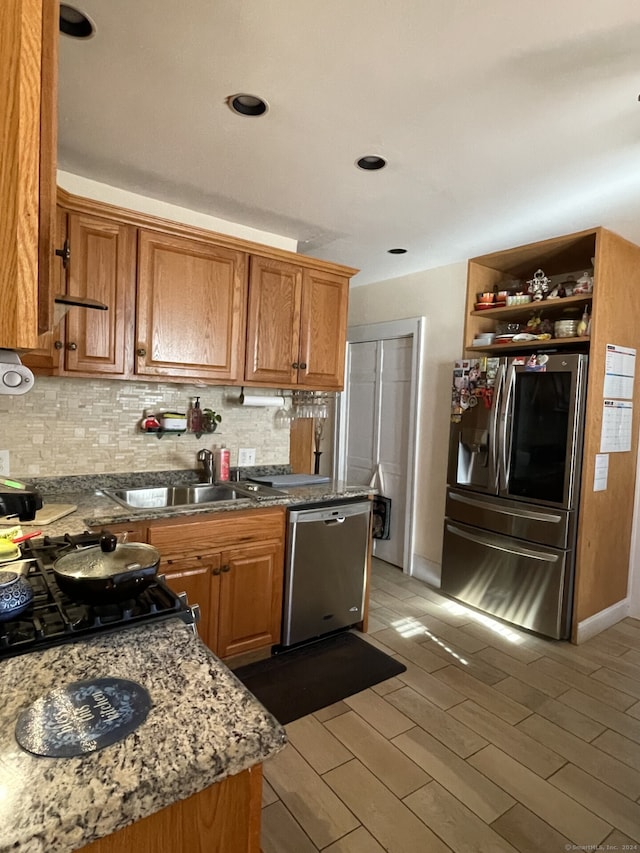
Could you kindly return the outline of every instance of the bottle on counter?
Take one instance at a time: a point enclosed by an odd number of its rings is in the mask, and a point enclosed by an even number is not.
[[[224,445],[214,451],[216,478],[217,481],[228,481],[230,476],[230,451]]]
[[[188,412],[188,421],[187,428],[189,432],[196,433],[202,433],[203,429],[203,413],[200,404],[200,399],[198,395],[195,399]]]

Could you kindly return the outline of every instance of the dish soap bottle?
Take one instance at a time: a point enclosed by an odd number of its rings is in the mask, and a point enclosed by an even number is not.
[[[216,477],[216,481],[228,481],[230,478],[230,451],[224,446],[217,448],[214,453]]]
[[[203,414],[200,405],[200,398],[195,396],[195,401],[189,410],[188,425],[188,430],[193,433],[202,433],[203,427]]]

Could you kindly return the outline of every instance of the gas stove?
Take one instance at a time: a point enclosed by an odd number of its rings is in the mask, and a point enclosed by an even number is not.
[[[0,659],[6,658],[100,634],[178,617],[195,632],[200,613],[198,605],[189,606],[185,593],[176,594],[167,585],[162,575],[157,575],[153,583],[134,598],[113,604],[92,605],[75,601],[59,589],[52,567],[56,559],[72,551],[99,544],[100,534],[85,533],[73,536],[68,534],[60,537],[45,536],[21,544],[22,559],[2,564],[2,569],[9,571],[20,571],[30,584],[34,593],[33,604],[13,620],[0,622]]]

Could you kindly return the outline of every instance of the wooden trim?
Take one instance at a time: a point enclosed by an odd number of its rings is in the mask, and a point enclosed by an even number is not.
[[[373,549],[373,513],[371,513],[369,523],[369,539],[366,566],[364,590],[363,620],[356,626],[362,633],[368,633],[368,621],[370,600],[371,586],[372,555]],[[369,500],[373,503],[373,496],[369,496]]]
[[[602,228],[597,241],[585,427],[574,600],[573,637],[575,642],[580,623],[626,599],[627,590],[633,516],[639,424],[640,372],[636,370],[634,386],[631,448],[629,452],[609,453],[608,488],[594,492],[595,459],[600,450],[602,423],[606,346],[610,344],[640,349],[640,340],[637,319],[640,314],[640,247]]]
[[[56,190],[58,77],[59,0],[42,0],[43,16],[42,37],[40,127],[39,225],[38,314],[38,332],[42,334],[51,329],[53,318],[53,286],[54,266],[59,262],[54,253],[56,238]]]
[[[215,232],[195,226],[176,222],[152,215],[131,210],[107,203],[76,196],[58,186],[58,203],[70,211],[100,216],[131,224],[141,228],[153,229],[164,233],[196,239],[275,260],[288,261],[303,267],[332,272],[349,277],[358,273],[358,269],[340,265],[258,243]]]
[[[291,423],[290,432],[290,463],[293,473],[313,473],[314,467],[314,418],[297,418]]]

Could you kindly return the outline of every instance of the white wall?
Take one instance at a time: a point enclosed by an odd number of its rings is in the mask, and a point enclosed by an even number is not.
[[[422,403],[418,436],[418,495],[416,508],[415,553],[431,566],[440,566],[446,482],[446,463],[449,433],[452,363],[462,352],[466,283],[466,261],[456,264],[352,289],[350,294],[349,325],[359,325],[420,316],[426,316],[423,369]]]
[[[297,251],[297,240],[217,218],[210,215],[144,196],[60,170],[57,174],[58,185],[70,193],[150,215],[236,237],[293,252]]]

